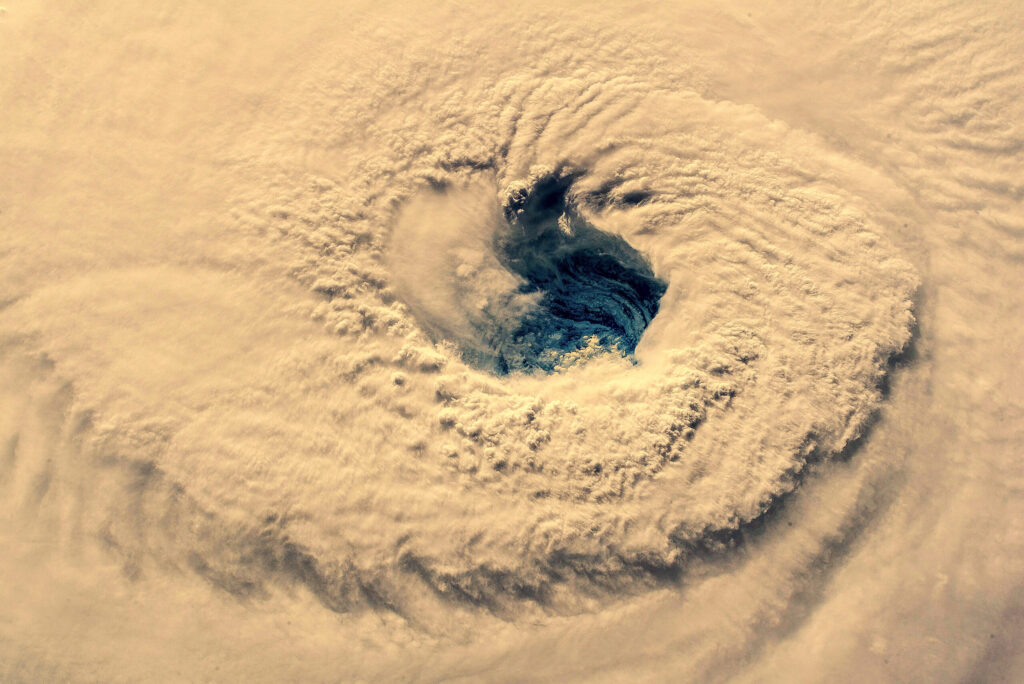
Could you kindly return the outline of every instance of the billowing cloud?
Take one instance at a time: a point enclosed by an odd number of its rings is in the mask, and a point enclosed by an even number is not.
[[[774,679],[784,671],[840,680],[862,671],[887,679],[997,677],[1010,670],[1021,541],[1011,466],[1022,417],[1012,384],[1019,378],[1019,208],[1018,58],[1007,46],[1002,8],[879,9],[853,18],[839,8],[795,21],[790,8],[571,10],[263,8],[241,17],[226,9],[93,11],[94,23],[78,29],[62,11],[11,7],[5,29],[17,37],[17,66],[2,92],[13,124],[2,154],[12,182],[0,195],[3,236],[0,324],[4,374],[0,469],[9,544],[3,575],[31,590],[9,598],[9,677],[130,675],[122,654],[149,653],[153,668],[174,661],[181,677],[485,677]],[[211,640],[245,652],[252,662],[211,670],[221,656],[185,657],[187,618],[200,605]],[[78,613],[41,597],[44,581],[80,603]],[[100,635],[58,640],[54,620]],[[168,615],[162,638],[151,613]],[[933,644],[963,634],[957,649]],[[113,626],[138,625],[130,638]]]

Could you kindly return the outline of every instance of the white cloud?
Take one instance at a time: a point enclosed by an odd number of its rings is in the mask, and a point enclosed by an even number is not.
[[[1020,446],[1019,287],[1019,70],[1002,9],[948,6],[935,9],[770,9],[547,9],[258,7],[247,13],[185,5],[175,16],[93,9],[85,26],[58,9],[8,12],[17,61],[2,91],[11,136],[0,152],[11,181],[0,192],[3,230],[0,325],[5,374],[0,462],[9,553],[0,574],[26,589],[10,596],[2,640],[22,653],[3,676],[145,677],[171,662],[170,678],[475,677],[779,678],[950,678],[1006,672],[1022,567],[1015,451]],[[503,197],[559,169],[573,170],[570,198],[590,223],[637,248],[669,287],[631,362],[583,348],[585,362],[551,375],[496,377],[466,362],[466,351],[488,352],[483,313],[504,321],[539,306],[493,253]],[[215,648],[195,656],[189,615],[197,613]],[[209,670],[231,648],[251,661]]]

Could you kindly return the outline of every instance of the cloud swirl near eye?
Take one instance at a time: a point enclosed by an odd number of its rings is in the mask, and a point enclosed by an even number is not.
[[[806,464],[838,455],[859,437],[880,405],[887,362],[910,340],[915,273],[876,232],[861,199],[843,190],[840,174],[811,140],[753,111],[605,74],[575,81],[502,80],[482,92],[506,89],[493,134],[467,149],[465,139],[449,139],[411,165],[400,153],[392,170],[362,179],[359,192],[319,182],[269,210],[282,231],[309,252],[309,267],[298,276],[324,300],[313,315],[335,334],[335,369],[312,386],[339,416],[324,434],[337,442],[313,479],[246,470],[252,488],[230,491],[231,506],[254,516],[271,510],[275,531],[258,544],[285,543],[309,557],[303,572],[336,609],[353,609],[372,599],[407,612],[409,587],[426,583],[441,601],[469,601],[508,611],[526,599],[560,610],[578,610],[596,593],[644,587],[685,569],[692,556],[725,546],[798,486]],[[220,510],[229,501],[206,485],[247,467],[233,456],[204,458],[226,430],[240,455],[251,437],[282,444],[273,469],[297,473],[306,457],[256,409],[247,416],[232,412],[213,429],[204,419],[183,430],[167,463],[199,470],[193,494]],[[199,553],[211,577],[258,577],[265,569]],[[306,203],[351,215],[335,233],[304,220]],[[397,140],[418,140],[418,124],[406,121],[388,133]]]
[[[313,315],[331,333],[306,354],[267,365],[273,396],[254,391],[244,411],[225,395],[192,416],[166,417],[154,467],[218,520],[227,514],[237,523],[180,552],[206,577],[234,591],[255,591],[273,576],[291,577],[311,586],[332,609],[352,610],[376,601],[407,614],[410,588],[425,583],[441,601],[469,601],[512,612],[525,599],[559,610],[580,610],[594,594],[646,587],[685,569],[691,556],[722,547],[797,486],[808,462],[831,458],[860,436],[880,403],[886,364],[910,339],[915,274],[874,230],[866,213],[809,141],[752,111],[607,75],[558,82],[504,78],[483,91],[508,88],[494,133],[470,150],[454,138],[410,168],[404,151],[386,173],[362,176],[356,189],[318,180],[265,210],[281,235],[307,256],[297,275],[321,301]],[[278,419],[285,406],[287,414],[335,416],[287,426]],[[389,135],[415,141],[422,121],[396,126]],[[332,227],[308,218],[310,206],[343,218]],[[146,434],[127,425],[113,434]]]
[[[564,172],[537,179],[532,187],[512,187],[505,198],[502,222],[492,220],[486,187],[476,189],[484,203],[479,215],[465,214],[457,203],[474,201],[469,192],[458,192],[448,201],[434,194],[432,211],[422,201],[406,211],[392,238],[392,270],[406,301],[437,338],[456,340],[467,361],[499,374],[540,369],[549,372],[566,368],[603,350],[630,356],[656,312],[667,285],[655,276],[645,258],[620,237],[605,233],[591,226],[567,197],[574,174]],[[470,224],[443,233],[456,244],[443,247],[437,242],[439,228],[462,214]],[[423,247],[435,239],[429,251],[435,256],[429,264],[424,262]],[[466,242],[477,242],[477,249],[466,248]]]

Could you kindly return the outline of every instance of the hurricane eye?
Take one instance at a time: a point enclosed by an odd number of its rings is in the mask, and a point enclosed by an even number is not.
[[[396,294],[434,342],[450,344],[468,365],[495,375],[556,373],[609,354],[636,363],[635,351],[646,329],[657,314],[668,283],[656,275],[648,259],[623,238],[593,226],[577,202],[574,187],[582,172],[551,172],[526,182],[511,183],[500,196],[491,178],[459,187],[426,191],[410,200],[399,215],[391,239],[388,258]]]
[[[609,352],[631,358],[644,332],[656,314],[668,284],[656,276],[648,260],[621,237],[597,229],[581,213],[569,196],[573,177],[552,176],[536,182],[532,190],[507,201],[504,213],[509,223],[495,238],[495,253],[501,265],[521,279],[520,293],[538,295],[537,306],[517,320],[496,350],[502,372],[539,369],[549,372],[571,364],[582,353]]]

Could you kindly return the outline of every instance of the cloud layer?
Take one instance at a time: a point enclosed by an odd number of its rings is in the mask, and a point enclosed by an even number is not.
[[[776,678],[781,671],[842,680],[857,671],[885,679],[996,678],[1011,669],[1020,580],[1019,480],[1011,466],[1020,441],[1019,363],[1020,199],[1019,70],[1006,9],[947,6],[863,11],[695,7],[498,10],[439,7],[426,14],[397,6],[222,9],[185,5],[174,11],[92,9],[85,27],[63,10],[12,6],[2,29],[13,35],[15,68],[1,90],[12,133],[3,150],[0,340],[3,380],[0,466],[7,553],[0,572],[26,591],[6,597],[5,676],[17,677],[500,678]],[[196,612],[216,649],[188,642]],[[226,666],[225,644],[252,659]],[[149,654],[139,672],[121,654]]]

